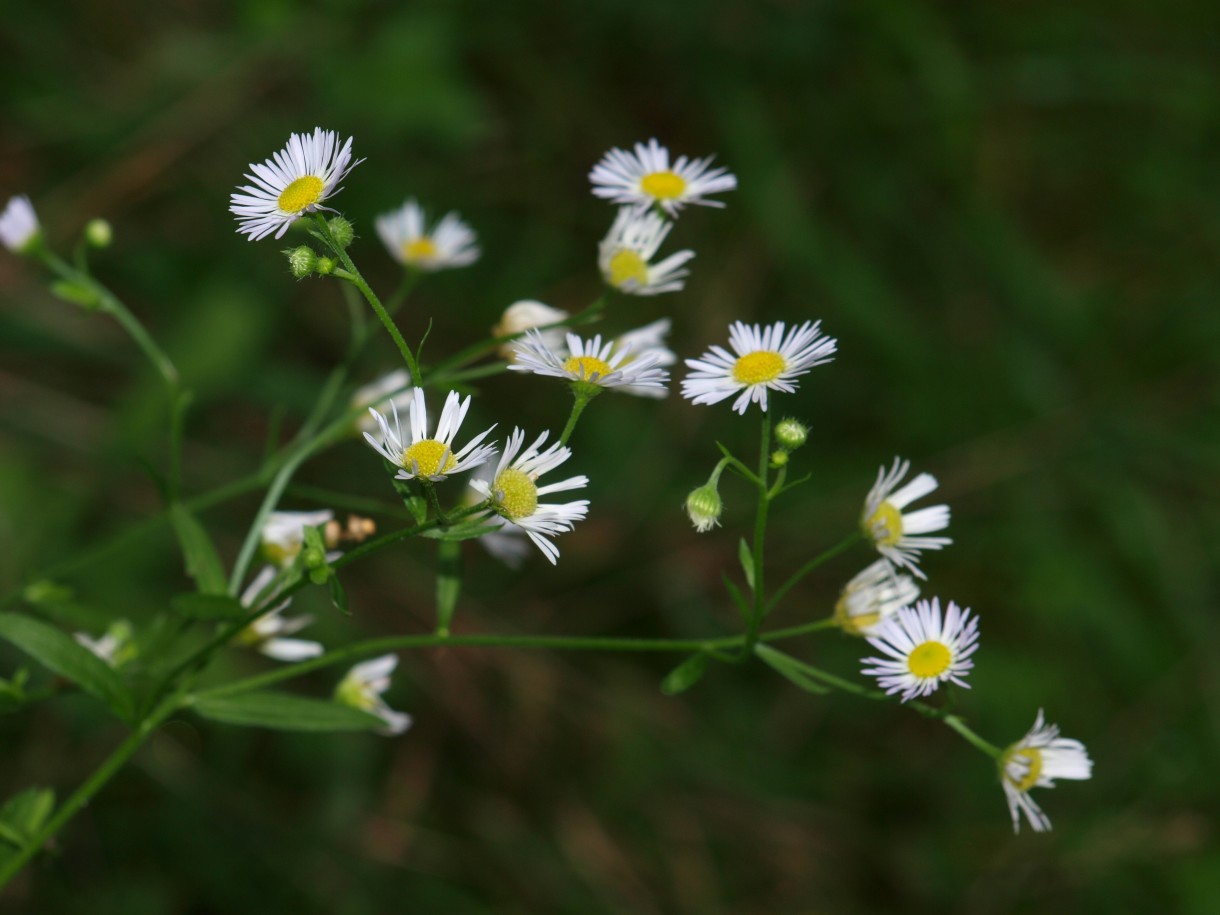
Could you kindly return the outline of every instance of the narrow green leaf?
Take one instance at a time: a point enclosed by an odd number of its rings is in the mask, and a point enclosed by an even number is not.
[[[703,676],[707,668],[709,655],[705,652],[701,651],[690,656],[668,674],[661,683],[661,691],[668,696],[676,695],[685,691],[697,683]]]
[[[227,586],[224,570],[216,550],[208,534],[186,507],[180,503],[174,503],[170,509],[170,516],[184,556],[187,574],[195,580],[198,591],[207,594],[226,594]]]
[[[428,508],[426,500],[416,495],[412,495],[404,500],[404,504],[417,524],[422,524],[426,521],[427,517]]]
[[[748,623],[751,616],[751,608],[740,589],[724,571],[721,574],[723,584],[740,611],[743,619]]]
[[[739,559],[748,587],[752,590],[754,589],[755,573],[752,551],[743,537],[739,542]]]
[[[832,691],[803,670],[803,665],[795,659],[760,643],[755,646],[755,654],[766,664],[786,679],[805,691],[815,694],[823,695]]]
[[[190,592],[173,597],[170,604],[175,611],[191,619],[204,620],[236,620],[246,615],[247,610],[237,599],[227,595],[194,592]]]
[[[32,835],[40,829],[54,809],[55,794],[51,789],[39,788],[31,788],[23,791],[6,801],[0,811],[0,838],[20,848],[24,846]]]
[[[351,615],[345,590],[339,580],[338,576],[332,573],[328,582],[329,594],[333,605],[341,612],[346,615]]]
[[[127,688],[113,669],[70,636],[58,629],[34,618],[15,613],[0,613],[0,638],[4,638],[38,661],[53,672],[77,683],[82,689],[100,699],[120,717],[129,718],[131,711],[131,699]]]
[[[317,732],[356,731],[373,729],[385,725],[381,719],[371,714],[337,702],[299,697],[266,690],[212,698],[201,698],[194,703],[195,710],[203,717],[228,724],[283,730]]]

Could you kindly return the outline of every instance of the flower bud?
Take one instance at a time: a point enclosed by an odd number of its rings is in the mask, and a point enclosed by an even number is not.
[[[109,246],[112,240],[112,229],[110,224],[106,219],[94,218],[87,223],[84,230],[84,237],[88,244],[99,249],[103,249]]]
[[[685,504],[686,511],[697,532],[703,533],[718,525],[723,508],[722,502],[715,485],[709,483],[692,491],[688,497]]]
[[[342,216],[335,216],[330,219],[327,224],[332,237],[339,247],[345,249],[351,244],[354,238],[354,229],[351,223],[347,219]]]
[[[294,249],[288,249],[283,252],[288,259],[290,271],[295,278],[302,279],[311,275],[317,268],[318,258],[315,252],[307,246],[302,245]]]
[[[777,443],[786,451],[794,451],[806,443],[809,430],[806,426],[797,420],[787,417],[776,426],[775,433]]]
[[[776,469],[786,466],[789,460],[789,455],[786,450],[780,449],[772,453],[770,460],[770,464],[771,468]]]
[[[317,257],[315,271],[321,276],[327,276],[334,272],[338,265],[335,259],[327,257]]]

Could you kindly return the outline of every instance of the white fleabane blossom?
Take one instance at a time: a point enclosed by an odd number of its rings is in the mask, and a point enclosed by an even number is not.
[[[250,647],[273,659],[288,662],[294,662],[321,655],[324,650],[320,643],[304,639],[285,638],[312,624],[313,618],[310,614],[286,619],[281,613],[291,604],[291,598],[286,598],[247,626],[233,638],[237,644]],[[240,597],[241,604],[248,609],[254,608],[278,573],[273,566],[265,566],[255,577]]]
[[[409,439],[404,438],[396,406],[392,405],[393,426],[373,407],[369,411],[379,426],[380,438],[366,432],[363,436],[375,450],[390,462],[402,468],[396,475],[400,479],[422,479],[430,481],[440,481],[453,474],[466,471],[485,463],[495,452],[494,446],[480,444],[494,428],[493,426],[476,436],[462,449],[454,451],[453,442],[469,408],[471,396],[462,401],[457,393],[451,391],[446,398],[434,437],[428,436],[428,422],[423,390],[416,387],[409,409]]]
[[[555,324],[569,317],[569,313],[534,300],[521,300],[510,305],[503,314],[499,323],[491,329],[492,335],[497,338],[510,337],[521,334],[533,329]],[[563,328],[551,328],[539,331],[549,349],[557,350],[563,347],[565,332]],[[499,351],[502,356],[510,361],[515,357],[512,340],[502,345]]]
[[[536,484],[541,476],[568,460],[572,451],[557,441],[542,449],[549,433],[545,432],[522,451],[525,433],[518,428],[509,436],[492,480],[476,479],[470,485],[489,500],[498,513],[525,532],[551,563],[555,564],[559,554],[558,548],[548,539],[573,529],[573,522],[585,518],[589,502],[585,500],[563,503],[540,503],[540,498],[551,494],[585,487],[589,480],[582,475],[542,486]]]
[[[1055,779],[1087,780],[1092,775],[1092,762],[1085,747],[1080,741],[1060,737],[1058,726],[1046,724],[1043,711],[1039,710],[1032,728],[1022,739],[1006,748],[999,760],[1000,779],[1007,799],[1015,833],[1020,831],[1020,813],[1024,813],[1031,827],[1038,832],[1049,830],[1052,826],[1050,820],[1028,793],[1034,788],[1053,788]]]
[[[630,207],[620,209],[612,226],[605,238],[599,244],[598,266],[606,283],[622,292],[633,295],[647,296],[682,290],[688,272],[683,266],[696,255],[690,250],[679,251],[654,264],[652,260],[673,226],[655,213]]]
[[[806,373],[813,367],[831,361],[836,350],[837,340],[820,333],[820,321],[806,322],[785,332],[785,322],[778,322],[765,328],[736,321],[730,328],[729,341],[733,354],[715,345],[699,359],[686,359],[686,363],[693,371],[682,381],[682,394],[696,404],[714,404],[738,394],[732,408],[743,416],[751,402],[758,403],[763,411],[768,410],[768,391],[774,390],[791,393],[797,389],[794,379]]]
[[[636,143],[633,152],[612,148],[591,171],[589,176],[595,196],[623,205],[630,205],[644,209],[657,205],[673,217],[688,203],[723,208],[723,202],[709,199],[710,195],[732,190],[737,187],[737,179],[723,167],[711,168],[712,156],[696,160],[680,155],[671,165],[669,151],[654,138],[646,144]]]
[[[377,731],[386,736],[393,736],[403,733],[410,727],[412,720],[411,715],[391,709],[382,697],[391,685],[391,676],[399,661],[396,655],[389,654],[355,665],[336,688],[335,699],[341,703],[375,715],[383,721],[385,725]]]
[[[629,349],[616,346],[613,340],[603,344],[600,334],[587,341],[570,332],[566,336],[567,349],[557,352],[549,347],[539,331],[531,331],[522,339],[514,343],[515,363],[507,367],[512,370],[568,379],[607,388],[621,388],[629,386],[663,387],[668,380],[668,373],[659,367],[660,356],[656,353],[638,355]]]
[[[615,339],[612,352],[623,350],[629,353],[624,364],[630,365],[631,360],[646,357],[654,360],[653,364],[659,367],[667,367],[677,362],[677,356],[665,344],[665,338],[671,330],[672,322],[667,317],[653,322],[645,326],[625,333]],[[619,389],[621,393],[654,398],[666,398],[669,394],[669,387],[650,385],[626,385]]]
[[[921,473],[904,486],[899,485],[910,469],[910,462],[896,458],[888,474],[884,465],[880,468],[876,481],[867,496],[861,516],[861,525],[864,532],[872,540],[877,551],[892,562],[908,568],[922,580],[927,577],[918,567],[919,553],[924,550],[937,550],[952,543],[952,538],[925,536],[948,527],[950,519],[950,508],[942,504],[907,513],[903,511],[910,503],[934,491],[939,483],[931,474]]]
[[[376,421],[367,412],[369,407],[375,408],[384,415],[395,408],[405,411],[409,409],[414,396],[411,387],[411,375],[406,369],[398,369],[363,387],[354,392],[351,401],[352,408],[362,411],[356,422],[358,430],[363,433],[375,433],[378,427]]]
[[[352,138],[348,138],[340,147],[339,134],[319,128],[311,134],[292,134],[285,147],[261,164],[252,163],[245,177],[254,184],[239,187],[238,192],[231,195],[230,211],[238,218],[239,231],[255,241],[274,233],[280,239],[297,218],[319,210],[330,210],[321,203],[343,189],[337,186],[361,160],[353,162],[351,156]]]
[[[978,648],[978,622],[968,609],[963,610],[950,600],[943,618],[938,598],[918,601],[914,607],[903,607],[894,615],[880,622],[873,635],[868,636],[868,643],[888,657],[865,657],[863,673],[877,678],[880,686],[889,694],[901,692],[903,702],[932,693],[946,680],[968,689],[964,678],[973,666],[970,657]]]
[[[41,232],[36,213],[29,198],[24,195],[11,197],[0,216],[0,241],[9,251],[19,254],[29,252],[37,242]]]
[[[834,620],[847,634],[867,636],[876,634],[881,622],[897,613],[900,608],[911,605],[919,596],[919,587],[910,576],[901,573],[886,559],[882,558],[871,564],[850,580],[844,588],[834,608]]]
[[[406,266],[429,272],[472,264],[480,257],[480,250],[476,243],[476,233],[454,212],[447,213],[430,230],[427,225],[425,213],[415,199],[408,199],[400,208],[376,217],[375,225],[379,236],[393,258]]]
[[[84,632],[73,633],[75,640],[112,668],[118,669],[138,655],[138,650],[134,642],[134,631],[128,620],[122,619],[112,623],[101,637],[95,638]]]
[[[282,567],[291,564],[303,547],[306,528],[324,525],[335,517],[331,510],[319,510],[308,512],[284,511],[270,513],[264,523],[261,535],[261,545],[264,556],[273,563]]]

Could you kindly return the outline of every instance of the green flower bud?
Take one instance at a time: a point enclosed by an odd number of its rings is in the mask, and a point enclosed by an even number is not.
[[[305,245],[283,251],[288,260],[292,275],[299,280],[312,275],[318,264],[318,257],[312,249]]]
[[[772,453],[770,460],[770,465],[774,470],[785,466],[789,460],[789,455],[787,451],[780,449]]]
[[[797,420],[787,417],[776,426],[775,433],[777,443],[786,451],[794,451],[806,443],[809,431],[808,427]]]
[[[351,223],[342,216],[335,216],[330,219],[327,224],[330,232],[334,240],[341,248],[346,249],[352,242],[354,238],[354,229]]]
[[[316,272],[321,276],[326,276],[331,274],[339,266],[335,259],[327,257],[318,257],[316,263]]]
[[[686,511],[697,532],[703,533],[718,525],[723,506],[721,499],[714,484],[709,483],[692,491],[688,497],[685,504]]]
[[[84,230],[84,236],[88,244],[96,248],[101,249],[108,247],[112,240],[112,229],[110,223],[104,219],[94,218],[87,223]]]

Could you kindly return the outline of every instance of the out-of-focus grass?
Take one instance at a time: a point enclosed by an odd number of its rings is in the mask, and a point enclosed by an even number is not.
[[[787,570],[849,529],[876,466],[900,452],[939,476],[954,510],[954,547],[928,561],[932,589],[983,614],[983,644],[963,709],[996,742],[1021,736],[1040,705],[1094,753],[1097,778],[1039,796],[1057,824],[1053,835],[1012,837],[989,763],[946,730],[899,709],[800,694],[761,668],[717,669],[680,700],[658,695],[667,659],[466,652],[408,655],[392,699],[418,719],[404,739],[323,739],[226,730],[187,719],[171,724],[10,893],[9,909],[43,913],[281,912],[981,912],[1106,911],[1211,913],[1220,884],[1214,832],[1220,689],[1216,671],[1217,397],[1220,93],[1212,41],[1220,15],[1207,3],[932,5],[906,0],[812,4],[418,4],[327,3],[315,9],[262,0],[224,12],[179,4],[125,16],[99,4],[25,5],[0,42],[8,65],[0,143],[0,194],[28,192],[61,247],[95,214],[113,220],[117,240],[98,268],[164,342],[198,395],[188,431],[187,488],[197,492],[255,469],[272,413],[299,422],[338,353],[347,318],[334,284],[290,281],[272,241],[251,246],[235,234],[226,197],[247,165],[315,123],[355,135],[363,157],[338,201],[363,235],[353,252],[380,290],[397,280],[371,229],[372,216],[415,194],[433,209],[457,208],[479,231],[486,255],[477,267],[428,280],[399,321],[411,339],[435,318],[429,351],[442,356],[486,329],[510,301],[529,296],[575,310],[598,294],[592,256],[612,212],[588,195],[585,173],[606,148],[654,136],[691,155],[715,151],[741,178],[727,209],[684,214],[673,239],[699,251],[686,292],[614,304],[604,326],[614,331],[672,314],[676,349],[691,356],[722,337],[728,320],[823,318],[841,353],[782,405],[815,427],[799,460],[815,477],[775,514],[771,568]],[[532,632],[706,634],[735,625],[716,583],[750,517],[746,494],[726,487],[726,527],[696,538],[677,506],[715,461],[715,438],[747,451],[757,430],[723,410],[602,398],[573,442],[595,506],[553,571],[537,560],[514,576],[469,549],[460,627]],[[115,328],[49,297],[32,268],[0,258],[0,583],[5,589],[158,511],[158,498],[139,460],[162,460],[164,412],[156,383]],[[83,698],[0,719],[4,794],[31,783],[76,784],[120,736]],[[163,529],[64,579],[78,599],[59,612],[75,626],[149,617],[185,585]],[[355,613],[349,622],[314,604],[325,640],[421,630],[431,614],[431,551],[419,543],[346,575]],[[477,419],[536,428],[563,422],[566,394],[536,379],[511,377],[484,392]],[[386,497],[381,469],[355,441],[305,467],[302,484]],[[776,615],[780,625],[820,617],[865,556],[854,553],[793,594]],[[258,500],[255,493],[205,515],[230,559]],[[835,670],[853,671],[860,646],[828,637],[806,649]],[[383,340],[362,377],[395,365]],[[0,676],[20,661],[5,648]]]

